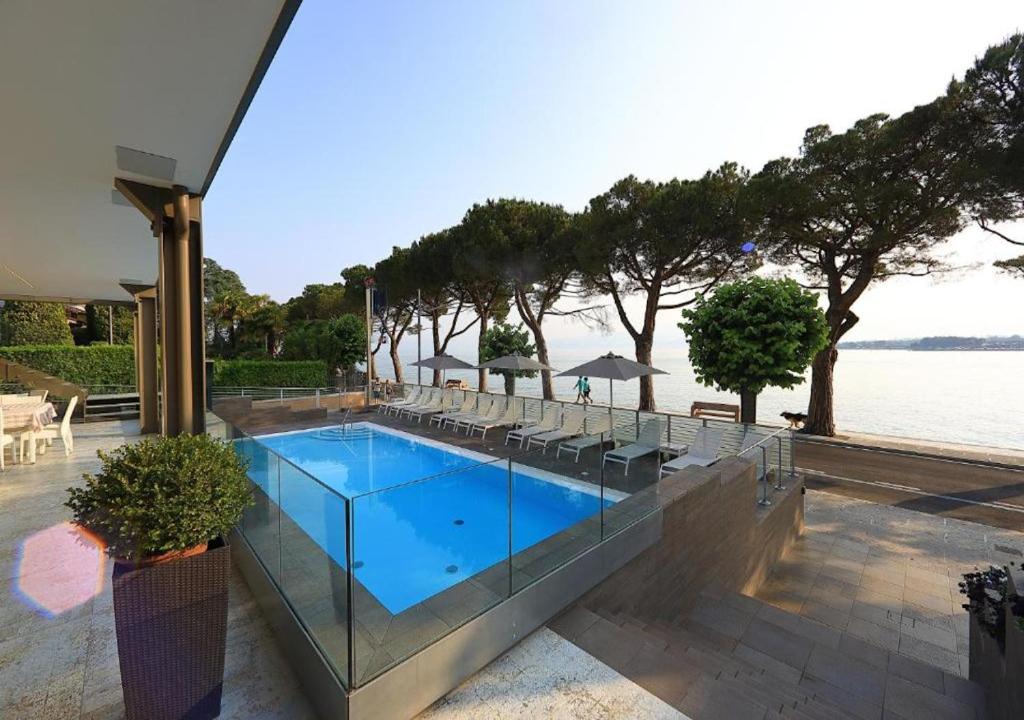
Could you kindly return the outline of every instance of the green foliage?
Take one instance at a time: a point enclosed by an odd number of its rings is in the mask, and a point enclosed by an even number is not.
[[[792,279],[774,280],[755,276],[719,286],[712,295],[701,298],[694,307],[682,312],[684,321],[678,325],[686,334],[689,345],[689,356],[699,382],[725,392],[758,394],[768,386],[790,388],[804,381],[804,373],[816,353],[826,345],[828,328],[823,312],[818,308],[816,295],[803,289]]]
[[[280,360],[214,360],[213,385],[224,387],[323,387],[327,381],[328,366],[321,360],[288,361]]]
[[[109,453],[98,451],[102,466],[98,473],[84,475],[85,487],[70,488],[66,506],[72,510],[75,522],[101,538],[110,556],[136,561],[174,551],[181,551],[226,535],[239,521],[245,508],[252,504],[252,495],[244,464],[231,445],[204,435],[181,435],[148,440],[122,446]]]
[[[96,342],[109,343],[109,321],[110,313],[109,306],[87,304],[86,309],[86,317],[87,339],[89,343]],[[124,345],[131,345],[134,341],[133,313],[130,308],[123,306],[115,306],[112,311],[114,323],[113,344]]]
[[[291,325],[284,337],[281,355],[284,360],[319,360],[330,370],[338,368],[348,370],[357,363],[365,359],[366,339],[366,326],[362,319],[351,313],[326,321],[313,321]]]
[[[373,269],[361,264],[344,268],[340,273],[344,286],[344,294],[342,300],[342,305],[344,313],[351,313],[363,317],[365,313],[365,281],[373,275]]]
[[[536,353],[536,348],[530,341],[528,332],[522,329],[522,325],[514,325],[503,323],[498,323],[486,331],[481,339],[480,352],[480,361],[484,362],[508,355],[517,354],[527,357],[531,357]],[[517,371],[491,368],[488,373],[505,376],[506,394],[514,394],[514,381],[516,377],[536,377],[537,371]]]
[[[963,80],[952,82],[946,96],[940,100],[952,106],[947,118],[950,138],[959,142],[951,148],[951,155],[975,172],[969,176],[971,198],[970,213],[987,230],[990,224],[1017,220],[1024,217],[1024,34],[1016,33],[986,51],[965,74]]]
[[[1014,275],[1024,280],[1024,256],[1018,256],[1018,257],[995,262],[994,265],[1009,274]]]
[[[67,320],[64,304],[20,301],[7,301],[0,312],[0,344],[8,346],[31,345],[73,345],[73,340]]]
[[[135,385],[135,364],[133,347],[128,345],[113,345],[98,344],[89,346],[73,346],[59,345],[0,347],[0,356],[75,384],[84,386],[105,385]]]
[[[208,303],[218,296],[229,295],[246,295],[247,291],[238,274],[234,271],[224,268],[211,258],[204,258],[204,299]]]
[[[341,282],[330,284],[310,284],[305,286],[301,295],[290,299],[284,304],[286,321],[290,322],[324,320],[339,316],[345,312],[345,287]]]

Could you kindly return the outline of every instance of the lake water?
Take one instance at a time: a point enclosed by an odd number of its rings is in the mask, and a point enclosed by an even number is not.
[[[1024,352],[923,352],[888,350],[842,350],[835,371],[835,412],[837,429],[996,447],[1024,449]],[[656,346],[654,365],[670,374],[655,377],[655,394],[659,409],[686,412],[695,400],[739,403],[737,396],[721,393],[697,383],[684,350],[659,351]],[[808,382],[792,390],[769,388],[759,396],[758,417],[762,423],[781,423],[781,411],[806,411],[809,394],[809,371]],[[615,404],[634,408],[638,398],[639,380],[614,384]],[[551,364],[558,369],[567,369],[597,356],[594,352],[553,354]],[[557,398],[575,400],[574,377],[554,378]],[[517,393],[540,396],[540,379],[517,378]],[[597,403],[608,402],[608,381],[592,380],[592,397]],[[465,378],[472,386],[476,385],[476,371],[447,373],[446,378]],[[500,391],[503,387],[501,376],[490,376],[488,389]],[[381,375],[390,376],[390,363],[385,355],[380,362]],[[416,367],[405,367],[406,379],[416,381]],[[424,369],[424,381],[429,382],[432,374]]]

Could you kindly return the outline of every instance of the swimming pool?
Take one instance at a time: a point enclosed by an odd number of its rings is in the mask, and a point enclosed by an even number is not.
[[[352,504],[354,577],[392,614],[397,614],[508,558],[510,509],[512,553],[517,553],[601,511],[602,501],[598,487],[514,463],[510,503],[507,461],[369,423],[356,423],[345,430],[333,428],[261,436],[236,446],[250,460],[249,477],[276,502],[279,495],[281,510],[339,565],[346,564],[344,495]],[[277,464],[276,453],[335,492],[337,496],[285,463]],[[606,508],[617,501],[610,493],[602,500]]]

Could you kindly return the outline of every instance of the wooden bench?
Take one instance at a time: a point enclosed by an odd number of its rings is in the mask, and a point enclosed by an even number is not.
[[[740,422],[740,406],[731,404],[694,401],[691,406],[690,416],[694,418],[707,418],[729,420],[736,422]]]

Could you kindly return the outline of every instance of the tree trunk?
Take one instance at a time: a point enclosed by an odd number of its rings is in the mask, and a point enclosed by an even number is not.
[[[389,349],[389,353],[393,366],[395,378],[395,382],[398,384],[404,384],[404,376],[401,361],[399,357],[397,343],[391,342]]]
[[[756,419],[757,411],[756,407],[757,403],[757,393],[745,390],[740,392],[741,406],[741,422],[745,423],[754,424],[758,421]]]
[[[442,349],[441,346],[439,322],[439,318],[437,314],[431,314],[432,328],[432,333],[433,355],[436,356],[440,354]],[[442,371],[434,368],[433,372],[432,383],[433,387],[440,387],[442,380]]]
[[[804,432],[817,435],[830,436],[835,435],[834,414],[834,401],[833,378],[834,368],[838,355],[835,345],[829,345],[817,354],[812,363],[812,373],[810,397],[807,420],[804,427]]]
[[[654,391],[653,376],[646,375],[640,377],[640,393],[638,409],[642,411],[655,411],[656,407],[654,396]],[[653,338],[642,334],[635,342],[637,362],[647,365],[651,365],[651,358],[653,342]]]
[[[542,331],[538,325],[534,333],[535,342],[538,361],[545,365],[549,364],[548,348]],[[551,371],[545,370],[541,370],[542,392],[542,397],[546,400],[554,400],[553,384]]]
[[[478,347],[478,362],[482,351],[484,339],[488,327],[487,316],[481,316],[480,321]],[[481,368],[478,372],[478,392],[487,392],[487,380],[488,370]]]
[[[505,372],[504,377],[505,395],[510,396],[515,395],[515,386],[516,378],[514,372]]]

